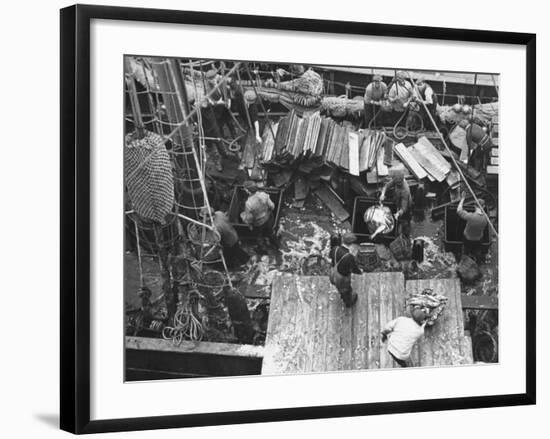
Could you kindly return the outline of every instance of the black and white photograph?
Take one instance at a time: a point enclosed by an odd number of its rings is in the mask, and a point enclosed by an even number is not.
[[[125,54],[120,88],[124,96],[123,116],[124,198],[124,307],[125,382],[249,375],[302,374],[402,368],[481,367],[489,363],[499,363],[499,102],[500,74],[488,71],[442,71],[411,69],[404,65],[316,65],[257,60],[211,59]]]

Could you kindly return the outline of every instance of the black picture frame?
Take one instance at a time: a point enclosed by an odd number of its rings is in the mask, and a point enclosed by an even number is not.
[[[61,10],[60,30],[61,70],[61,156],[61,278],[60,425],[63,430],[75,433],[90,433],[292,420],[461,409],[535,404],[536,398],[536,317],[535,313],[536,281],[536,151],[536,34],[365,23],[291,18],[102,6],[76,5]],[[90,22],[94,19],[170,23],[348,34],[521,45],[526,47],[526,113],[527,176],[526,323],[526,392],[506,395],[391,402],[216,413],[187,414],[123,419],[90,420],[90,193]]]

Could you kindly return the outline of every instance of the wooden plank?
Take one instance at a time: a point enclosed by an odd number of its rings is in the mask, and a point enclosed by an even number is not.
[[[461,303],[462,309],[473,309],[490,310],[494,310],[498,309],[498,296],[478,296],[462,294],[461,297]]]
[[[316,335],[317,303],[318,293],[322,287],[322,277],[316,276],[311,276],[310,287],[310,293],[308,297],[309,314],[308,319],[308,326],[303,334],[305,339],[306,353],[306,360],[303,365],[302,372],[307,373],[312,371],[314,352],[316,348]]]
[[[440,182],[444,180],[446,176],[443,172],[441,172],[437,166],[421,151],[422,147],[418,148],[417,149],[416,144],[408,148],[409,152],[414,158],[424,169],[428,175],[428,177],[432,177],[433,180]]]
[[[349,171],[351,175],[360,176],[359,152],[359,135],[355,132],[349,132]]]
[[[385,152],[384,148],[379,148],[377,162],[377,170],[378,176],[387,176],[389,175],[389,171],[387,166],[386,166],[384,162]]]
[[[296,314],[295,312],[294,324],[289,326],[288,330],[293,332],[296,341],[294,348],[296,365],[295,370],[302,373],[306,368],[308,363],[309,347],[309,342],[308,333],[313,322],[310,321],[311,315],[311,309],[310,305],[314,291],[312,284],[314,277],[310,276],[294,276],[294,284],[296,288],[297,297]]]
[[[315,346],[314,355],[312,363],[312,372],[321,372],[326,370],[327,335],[328,329],[329,308],[330,290],[333,288],[327,280],[327,288],[322,288],[318,293],[315,326],[316,324],[315,335]]]
[[[125,336],[125,349],[145,351],[150,351],[180,353],[189,353],[209,355],[218,355],[235,357],[254,358],[263,358],[265,349],[261,346],[226,343],[183,341],[176,345],[173,341],[157,338]]]
[[[394,319],[393,299],[392,276],[393,273],[380,273],[380,288],[379,286],[380,294],[380,305],[379,309],[380,319],[380,326],[378,330],[378,335],[381,329],[385,327],[388,323]],[[387,342],[380,345],[380,368],[385,369],[394,367],[395,363],[389,354],[387,348],[388,343]]]
[[[366,283],[367,275],[354,276],[352,280],[353,289],[358,295],[358,301],[354,307],[353,320],[352,359],[352,369],[359,370],[368,368],[367,356],[368,350],[368,293]]]
[[[327,337],[327,343],[325,360],[326,364],[325,369],[327,371],[333,371],[342,370],[339,360],[342,340],[342,324],[344,304],[339,294],[335,288],[331,286],[332,287],[327,289],[328,299],[328,318],[326,335]]]
[[[369,305],[367,315],[368,335],[368,349],[367,356],[368,368],[371,369],[380,368],[380,331],[382,327],[380,321],[380,277],[379,273],[370,273],[366,275],[366,283]]]
[[[384,141],[383,145],[384,149],[384,164],[387,166],[391,166],[393,159],[394,159],[393,154],[393,147],[395,143],[393,139],[389,138],[384,135]]]
[[[287,275],[277,274],[274,278],[272,282],[268,321],[266,332],[266,340],[265,345],[268,345],[273,335],[278,333],[278,329],[280,325],[282,316],[282,311],[283,297],[285,293],[284,281],[283,276],[290,277]]]
[[[458,279],[450,279],[432,280],[432,287],[436,293],[442,294],[448,297],[448,301],[447,306],[436,322],[434,334],[437,337],[438,345],[441,350],[437,365],[449,365],[460,364],[462,359],[461,346],[461,339],[463,335],[462,309],[457,306],[457,295],[459,295],[460,285]]]
[[[423,143],[418,142],[409,148],[411,152],[415,158],[428,173],[430,174],[439,182],[443,181],[450,170],[450,167],[447,162],[447,166],[443,166],[440,162],[438,157],[432,152],[430,148]],[[414,153],[415,150],[417,154]]]
[[[350,167],[349,159],[350,155],[349,154],[349,134],[351,130],[351,128],[347,127],[344,133],[343,141],[344,145],[344,146],[341,158],[341,165],[345,170],[349,171],[349,165]]]
[[[331,211],[335,216],[340,223],[346,220],[350,217],[350,214],[345,210],[343,206],[339,201],[330,191],[325,185],[321,185],[314,193]]]
[[[443,173],[447,173],[451,170],[451,166],[449,162],[445,159],[441,153],[426,136],[422,136],[418,139],[418,143],[424,146],[429,153],[430,158],[436,163]]]
[[[398,156],[405,165],[412,173],[416,178],[420,180],[427,177],[427,174],[423,167],[417,162],[403,143],[399,143],[394,146],[394,150]]]
[[[351,370],[352,368],[353,345],[352,341],[353,337],[352,330],[353,332],[353,314],[356,305],[351,308],[346,307],[340,298],[340,309],[341,315],[340,328],[341,334],[340,341],[339,366],[339,370]],[[356,275],[352,274],[352,278],[356,277]]]
[[[359,163],[360,163],[360,172],[365,172],[368,168],[368,161],[370,152],[370,146],[371,148],[369,137],[369,130],[365,130],[363,133],[363,140],[361,144]]]
[[[267,374],[290,373],[295,372],[294,357],[292,351],[295,341],[295,336],[288,330],[295,317],[296,305],[297,300],[293,276],[280,276],[281,282],[277,287],[281,289],[280,296],[281,294],[280,319],[277,323],[266,335],[266,339],[264,360],[262,368],[262,374]],[[272,313],[270,308],[270,319]]]

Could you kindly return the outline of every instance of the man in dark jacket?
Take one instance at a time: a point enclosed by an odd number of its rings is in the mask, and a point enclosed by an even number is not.
[[[490,137],[482,126],[472,121],[462,120],[458,125],[466,131],[466,139],[469,150],[469,156],[468,165],[481,172],[485,170],[489,160],[489,157],[493,144]]]
[[[357,236],[352,233],[346,233],[342,239],[342,245],[334,248],[331,252],[331,259],[332,265],[330,279],[331,283],[336,287],[346,307],[351,307],[356,303],[358,298],[357,294],[352,292],[351,277],[352,273],[359,274],[363,273],[357,265],[356,257],[358,253]]]
[[[384,201],[388,190],[393,190],[393,200],[397,207],[397,211],[395,217],[399,224],[400,229],[400,233],[406,237],[410,237],[410,226],[412,206],[412,199],[409,187],[405,179],[403,171],[396,171],[392,178],[383,188],[380,197],[380,201]]]
[[[225,212],[219,211],[213,211],[212,213],[213,227],[220,237],[220,242],[225,260],[228,267],[231,268],[237,267],[245,263],[249,259],[249,255],[242,249],[240,240],[236,230],[229,220]],[[208,218],[210,214],[209,210],[205,207],[201,212],[204,217]]]

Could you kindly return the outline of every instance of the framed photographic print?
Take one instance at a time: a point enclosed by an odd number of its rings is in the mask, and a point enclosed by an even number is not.
[[[535,35],[531,34],[195,12],[77,5],[61,10],[61,428],[76,433],[85,433],[515,405],[535,404]]]

